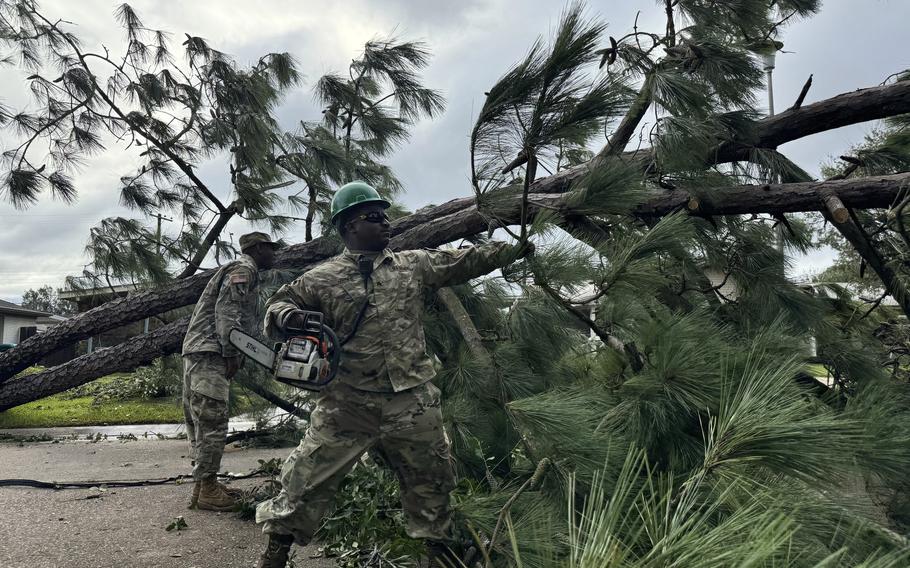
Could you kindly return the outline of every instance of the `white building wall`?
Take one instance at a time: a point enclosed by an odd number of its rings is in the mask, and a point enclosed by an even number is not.
[[[2,339],[1,343],[19,343],[19,331],[20,327],[32,327],[36,326],[36,318],[22,317],[4,314],[3,320]]]

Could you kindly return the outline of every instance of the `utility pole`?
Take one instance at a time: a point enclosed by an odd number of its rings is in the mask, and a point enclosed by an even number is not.
[[[173,219],[163,216],[160,212],[154,215],[157,219],[156,242],[156,252],[159,256],[161,253],[162,222],[162,220],[170,222],[174,220]]]
[[[781,42],[774,41],[767,46],[767,50],[761,55],[761,59],[766,76],[768,101],[768,114],[773,117],[775,114],[774,106],[773,83],[773,71],[775,68],[776,56],[776,52],[784,47]],[[783,257],[784,251],[784,240],[783,233],[784,227],[779,224],[778,226],[777,247]],[[777,176],[772,174],[770,181],[772,183],[778,183]],[[785,259],[780,271],[785,272]]]

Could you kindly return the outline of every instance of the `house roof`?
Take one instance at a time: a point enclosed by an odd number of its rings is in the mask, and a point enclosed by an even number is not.
[[[87,298],[108,298],[125,296],[140,289],[134,285],[115,285],[113,286],[86,288],[82,288],[71,290],[61,290],[58,294],[59,299],[70,301],[78,301]]]
[[[31,317],[46,317],[51,315],[51,314],[26,308],[13,303],[2,300],[0,300],[0,314],[13,315]]]

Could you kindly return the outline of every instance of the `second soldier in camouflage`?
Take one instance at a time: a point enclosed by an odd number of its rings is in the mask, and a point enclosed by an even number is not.
[[[265,233],[256,232],[241,236],[240,245],[243,254],[235,260],[221,267],[213,274],[196,305],[183,343],[184,379],[182,398],[188,438],[194,467],[193,474],[195,482],[190,506],[217,511],[231,510],[236,504],[231,491],[217,481],[228,429],[228,405],[230,382],[240,365],[241,355],[229,342],[230,331],[235,327],[250,332],[257,326],[258,270],[272,268],[275,244]]]

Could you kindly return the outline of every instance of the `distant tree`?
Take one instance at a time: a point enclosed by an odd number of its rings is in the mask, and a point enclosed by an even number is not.
[[[347,76],[331,73],[320,78],[315,87],[316,98],[323,106],[323,120],[318,122],[300,122],[300,133],[286,136],[282,148],[288,153],[278,158],[278,165],[304,181],[304,188],[289,197],[289,204],[298,210],[305,211],[305,240],[310,242],[316,235],[314,227],[318,219],[326,220],[333,189],[328,183],[358,179],[372,183],[389,199],[401,191],[401,185],[390,168],[379,162],[410,137],[409,128],[421,117],[436,117],[445,107],[444,98],[438,91],[424,87],[418,74],[428,63],[430,54],[425,44],[418,42],[403,42],[393,38],[368,40],[361,55],[349,64]],[[401,212],[397,207],[393,214]]]
[[[300,82],[295,59],[289,53],[270,53],[244,67],[197,36],[185,35],[180,59],[171,50],[171,34],[146,27],[129,4],[119,5],[115,14],[126,35],[126,52],[116,56],[106,46],[93,50],[84,47],[67,22],[47,15],[33,0],[0,1],[0,41],[15,51],[4,61],[27,70],[34,111],[0,108],[0,122],[18,141],[3,154],[1,196],[18,208],[30,206],[46,191],[67,202],[78,197],[73,175],[88,158],[118,144],[122,150],[139,150],[140,168],[120,178],[119,202],[143,215],[139,218],[106,218],[91,230],[87,251],[92,263],[83,276],[94,286],[125,280],[159,281],[193,275],[212,254],[215,261],[234,255],[234,246],[222,235],[227,222],[238,216],[280,232],[296,218],[287,214],[294,209],[307,209],[307,239],[312,238],[312,225],[329,200],[334,186],[356,175],[378,184],[390,197],[400,187],[389,169],[375,161],[407,137],[407,127],[420,116],[434,116],[443,106],[441,95],[420,85],[416,72],[427,63],[428,53],[421,43],[369,41],[361,58],[352,62],[350,84],[332,74],[319,83],[319,99],[328,105],[327,116],[337,116],[341,126],[330,131],[321,125],[303,122],[298,133],[283,133],[273,113],[285,94]],[[216,157],[227,157],[230,186],[226,192],[200,175],[200,164]],[[173,217],[172,231],[160,231],[161,215]]]
[[[58,315],[70,315],[75,313],[75,307],[69,302],[60,300],[58,294],[58,290],[50,285],[45,285],[39,288],[26,290],[23,294],[22,306],[31,309]]]
[[[229,247],[220,237],[225,224],[236,215],[268,220],[282,200],[272,191],[290,182],[269,158],[280,133],[271,112],[288,88],[297,84],[298,76],[293,58],[285,53],[269,53],[245,69],[200,38],[187,35],[183,45],[185,65],[178,63],[170,50],[170,33],[146,28],[134,10],[124,3],[115,12],[125,32],[127,48],[120,56],[105,48],[90,51],[70,29],[70,25],[41,11],[34,1],[0,2],[0,33],[5,44],[14,48],[20,65],[31,72],[27,79],[36,110],[6,113],[7,124],[19,137],[19,143],[4,153],[3,194],[16,207],[30,206],[46,190],[56,197],[71,202],[78,194],[72,176],[89,156],[102,152],[115,143],[126,149],[138,149],[142,162],[138,170],[120,178],[119,203],[146,215],[175,214],[181,230],[171,239],[137,219],[108,218],[91,230],[87,251],[92,260],[90,279],[102,282],[126,279],[165,280],[171,262],[185,264],[179,276],[194,274],[213,247],[222,252]],[[224,196],[197,172],[201,161],[221,153],[230,153],[231,193]]]

